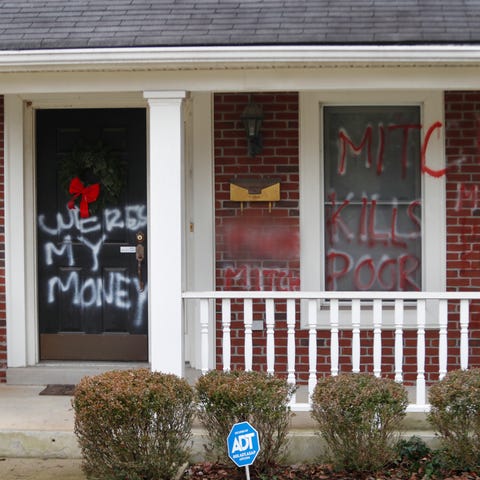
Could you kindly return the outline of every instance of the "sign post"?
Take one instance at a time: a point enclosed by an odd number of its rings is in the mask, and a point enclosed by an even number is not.
[[[250,480],[249,466],[253,463],[260,450],[258,432],[251,426],[249,422],[241,422],[234,425],[233,426],[227,438],[228,455],[233,462],[239,467],[245,467],[246,479]]]

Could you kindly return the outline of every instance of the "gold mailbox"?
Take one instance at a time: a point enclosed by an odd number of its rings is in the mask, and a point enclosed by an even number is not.
[[[230,183],[230,200],[235,201],[242,202],[242,210],[243,208],[243,202],[268,202],[271,210],[271,203],[280,200],[280,179],[278,178],[267,177],[261,178],[242,178],[234,177]]]

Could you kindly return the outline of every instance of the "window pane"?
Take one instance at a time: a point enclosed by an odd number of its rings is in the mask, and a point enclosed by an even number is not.
[[[349,107],[324,107],[324,141],[325,215],[326,275],[325,282],[327,290],[421,290],[421,253],[420,110],[418,106],[349,106]]]

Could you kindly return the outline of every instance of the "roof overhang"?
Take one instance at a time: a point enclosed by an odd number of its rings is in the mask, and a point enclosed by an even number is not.
[[[205,47],[110,48],[0,51],[0,72],[92,71],[99,70],[121,71],[130,70],[184,70],[230,68],[277,68],[310,66],[314,67],[327,66],[415,66],[473,66],[480,65],[480,45],[432,45],[428,46],[313,46]]]

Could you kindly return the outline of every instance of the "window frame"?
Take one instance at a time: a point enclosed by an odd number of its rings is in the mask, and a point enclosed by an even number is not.
[[[421,144],[425,141],[428,128],[437,122],[441,122],[443,128],[436,128],[428,139],[428,145],[425,156],[426,166],[434,171],[440,171],[445,168],[444,127],[444,112],[443,91],[384,91],[333,92],[300,92],[300,99],[300,232],[301,250],[300,248],[301,288],[305,291],[325,291],[325,266],[324,262],[325,240],[324,234],[325,214],[323,206],[324,192],[323,174],[324,170],[323,135],[323,106],[415,105],[420,107],[421,131]],[[422,258],[422,291],[446,291],[446,207],[445,174],[437,177],[423,172],[421,178],[422,205],[421,212],[422,240],[421,252]]]
[[[321,117],[325,158],[322,175],[324,186],[323,210],[326,214],[326,225],[324,231],[326,280],[326,289],[349,291],[358,289],[362,291],[389,290],[405,285],[407,290],[421,290],[421,254],[422,236],[420,221],[422,176],[420,171],[421,151],[419,127],[421,110],[420,105],[402,105],[336,106],[322,105]],[[407,272],[414,265],[414,271],[403,277],[399,274],[400,264],[404,265]],[[416,125],[413,129],[392,128],[395,124]],[[339,212],[339,221],[329,225],[335,211]],[[336,276],[346,265],[347,257],[349,264],[347,273]],[[417,205],[409,215],[410,205]],[[388,265],[385,272],[380,265]],[[373,229],[368,228],[373,218]],[[337,260],[328,260],[332,254]],[[396,219],[391,218],[396,210]],[[383,240],[386,231],[388,238]]]

